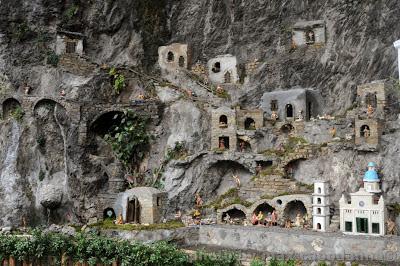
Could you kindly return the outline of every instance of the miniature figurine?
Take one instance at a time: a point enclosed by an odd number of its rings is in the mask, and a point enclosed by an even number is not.
[[[364,132],[364,137],[367,138],[370,136],[370,130],[366,127],[365,129],[364,127],[363,134]]]
[[[297,121],[303,121],[304,119],[303,111],[301,110],[298,111],[298,116],[296,120]]]
[[[395,222],[391,219],[390,218],[387,222],[387,233],[390,235],[397,235],[398,233],[397,227]]]
[[[245,145],[244,141],[240,141],[239,144],[239,146],[240,152],[244,152],[245,150]]]
[[[226,215],[223,219],[224,222],[227,223],[231,223],[231,221],[230,217],[228,213],[226,213]]]
[[[371,118],[374,112],[374,107],[373,109],[372,105],[369,104],[367,108],[367,114],[369,118]]]
[[[25,83],[24,84],[24,92],[26,95],[30,94],[30,93],[32,89],[30,86]]]
[[[303,218],[301,214],[299,213],[297,213],[295,222],[295,226],[298,227],[302,227],[303,223]]]
[[[198,194],[197,192],[195,196],[196,206],[199,207],[197,208],[202,207],[203,203],[202,197],[201,199],[199,192]]]
[[[181,220],[182,216],[182,214],[180,210],[178,209],[176,213],[175,214],[175,220],[179,220],[177,221]]]
[[[258,223],[258,219],[256,214],[254,212],[251,219],[251,223],[254,225],[257,225]]]
[[[141,101],[145,100],[145,96],[144,95],[140,93],[137,97],[138,100],[143,100]]]
[[[60,94],[62,97],[66,96],[66,93],[64,89],[62,90],[61,90]]]
[[[275,121],[279,119],[278,115],[276,111],[272,111],[271,116],[271,120]]]
[[[117,220],[116,220],[115,224],[120,225],[124,224],[122,215],[121,212],[118,216]]]
[[[330,130],[330,134],[333,139],[336,135],[336,128],[334,127],[333,126]]]
[[[232,176],[235,181],[237,188],[238,190],[240,188],[241,184],[240,180],[238,176],[239,175],[234,175]]]
[[[262,166],[259,164],[257,164],[256,169],[256,175],[259,176],[262,170]]]
[[[224,90],[219,84],[216,89],[216,93],[219,94],[225,93],[224,92]]]
[[[257,216],[257,220],[259,225],[262,225],[263,223],[264,218],[264,214],[261,212],[263,211],[259,211],[259,212]]]
[[[192,90],[188,89],[187,88],[186,92],[189,98],[190,98],[194,95],[192,95]]]
[[[287,219],[285,222],[285,228],[291,228],[292,227],[292,223],[290,219]]]
[[[220,139],[219,144],[219,149],[224,150],[225,150],[226,146],[225,148],[225,143],[224,139]]]
[[[273,210],[273,211],[271,215],[271,224],[272,226],[276,226],[277,224],[278,219],[278,215],[276,211],[277,210]]]

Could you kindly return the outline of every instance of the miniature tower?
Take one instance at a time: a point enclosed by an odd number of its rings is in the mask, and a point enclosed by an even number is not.
[[[396,40],[398,41],[394,42],[394,46],[397,50],[398,54],[398,61],[399,77],[399,81],[400,79],[400,40]]]
[[[329,185],[328,181],[318,181],[314,183],[313,204],[313,229],[319,231],[325,232],[329,226],[330,222],[330,210]]]
[[[363,180],[364,184],[364,188],[367,192],[374,193],[379,193],[381,192],[380,187],[380,180],[376,171],[376,164],[372,162],[368,163],[368,170],[365,172]]]

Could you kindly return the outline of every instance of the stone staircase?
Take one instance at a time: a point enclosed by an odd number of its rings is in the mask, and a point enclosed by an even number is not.
[[[86,76],[93,72],[97,66],[97,65],[92,63],[87,59],[83,57],[76,54],[65,54],[60,57],[59,62],[59,66],[61,66],[64,70],[73,74],[79,75]]]

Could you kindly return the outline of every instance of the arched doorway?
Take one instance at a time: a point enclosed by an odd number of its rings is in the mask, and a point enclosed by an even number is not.
[[[222,222],[228,223],[228,222],[236,224],[243,224],[244,220],[245,222],[246,217],[245,213],[243,211],[236,208],[234,208],[232,209],[227,211],[222,214]]]
[[[310,29],[306,31],[305,34],[306,43],[309,44],[314,44],[315,42],[315,34],[313,30],[311,29]]]
[[[286,118],[293,118],[294,116],[294,109],[292,105],[293,104],[287,104],[285,108],[286,110]]]
[[[9,98],[3,102],[2,109],[3,118],[5,119],[9,117],[18,110],[20,110],[22,113],[22,108],[20,102],[13,98]]]
[[[377,98],[376,93],[367,93],[365,97],[365,101],[367,106],[370,105],[374,108],[376,108],[377,104]]]
[[[370,129],[368,125],[362,125],[360,129],[360,135],[361,137],[365,137],[366,138],[370,136]]]
[[[319,223],[317,223],[317,230],[321,230],[321,224]]]
[[[107,207],[109,208],[104,209],[103,214],[103,218],[104,220],[109,219],[115,220],[116,218],[116,214],[113,208]]]
[[[299,215],[304,218],[304,217],[307,213],[307,210],[303,202],[298,200],[294,200],[289,202],[284,209],[283,217],[292,221],[293,222],[295,222],[297,214],[298,215]]]
[[[179,59],[179,67],[183,68],[184,66],[185,68],[185,58],[182,56],[180,56]]]
[[[222,124],[227,125],[228,123],[228,119],[226,115],[221,115],[219,118],[219,124],[222,125]]]
[[[232,72],[228,71],[224,74],[224,83],[231,83],[231,73]]]
[[[291,133],[294,129],[294,127],[290,124],[286,124],[282,126],[280,130],[282,132],[280,133],[287,134]]]
[[[245,129],[248,130],[254,130],[256,129],[255,124],[255,123],[254,119],[250,118],[246,118],[244,125]]]
[[[128,199],[127,206],[127,219],[126,219],[128,223],[135,223],[139,224],[140,222],[140,204],[137,198],[135,197]]]
[[[220,62],[215,62],[212,68],[212,72],[215,73],[219,73],[221,70],[221,66]]]

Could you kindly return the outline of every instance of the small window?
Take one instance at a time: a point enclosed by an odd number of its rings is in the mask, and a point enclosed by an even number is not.
[[[379,223],[372,223],[372,233],[377,234],[381,233],[380,232],[379,227]]]
[[[286,107],[286,117],[288,118],[292,118],[294,117],[294,113],[293,106],[291,104],[287,104]]]
[[[320,193],[321,195],[321,188],[319,186],[317,190],[319,195]]]
[[[315,42],[315,34],[313,30],[310,29],[306,31],[305,34],[306,43],[309,44],[314,44]]]
[[[228,137],[222,136],[224,137],[219,137],[219,149],[223,150],[228,149],[229,149],[229,137]]]
[[[321,202],[321,198],[317,198],[317,204],[321,204],[322,200]]]
[[[345,224],[345,232],[352,232],[352,222],[350,222],[346,221]]]
[[[228,71],[224,74],[224,83],[231,83],[231,73],[232,72]]]
[[[72,54],[76,52],[76,42],[72,41],[67,41],[66,44],[66,53],[68,54]]]
[[[161,206],[161,198],[159,197],[157,197],[157,205],[158,207]]]
[[[221,66],[220,62],[215,62],[212,68],[212,72],[215,73],[219,73],[221,70]]]
[[[255,130],[256,128],[255,121],[251,118],[246,118],[244,125],[245,129],[248,130]]]
[[[185,68],[185,58],[182,56],[180,56],[179,59],[179,67],[183,68],[184,66]]]
[[[377,98],[376,93],[367,93],[365,97],[365,101],[367,106],[370,105],[374,108],[376,108],[377,104]]]
[[[167,55],[167,61],[170,62],[174,61],[174,55],[170,50]]]
[[[321,230],[321,224],[319,223],[317,223],[317,230]]]
[[[321,208],[317,208],[317,214],[321,214]]]
[[[363,125],[362,127],[361,125],[360,132],[360,136],[364,138],[368,138],[370,135],[370,129],[368,125]]]
[[[271,112],[272,111],[277,111],[278,109],[278,101],[276,100],[271,100],[270,105]]]
[[[228,121],[228,119],[226,115],[221,115],[219,118],[219,126],[222,127],[227,127]]]

